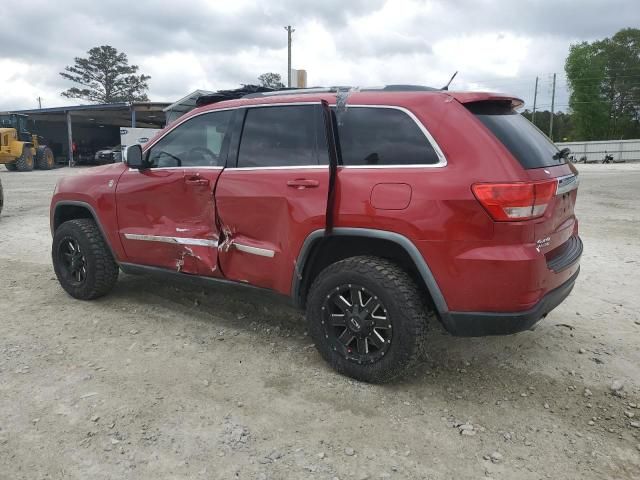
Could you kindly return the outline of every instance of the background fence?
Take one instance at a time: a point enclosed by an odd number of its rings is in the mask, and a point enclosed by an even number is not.
[[[627,162],[640,161],[640,139],[634,140],[623,140],[601,141],[579,142],[555,142],[559,149],[566,147],[571,149],[571,155],[573,158],[574,162],[582,162],[585,155],[588,162],[598,161],[602,161],[607,154],[612,155],[614,161],[623,161]]]

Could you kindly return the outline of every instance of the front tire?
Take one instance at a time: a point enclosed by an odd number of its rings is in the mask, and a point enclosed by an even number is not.
[[[75,219],[64,223],[55,231],[52,247],[52,258],[55,272],[60,284],[72,297],[83,300],[90,300],[106,295],[114,286],[118,277],[118,267],[96,223],[91,219]]]
[[[35,164],[38,169],[44,170],[48,170],[53,169],[55,162],[54,156],[52,151],[49,147],[45,146],[39,146],[36,152],[36,159]]]
[[[34,167],[34,161],[32,149],[28,146],[24,144],[22,154],[17,160],[15,164],[17,171],[24,172],[32,171]]]
[[[361,381],[376,383],[385,382],[401,375],[416,365],[424,357],[427,324],[430,313],[426,309],[417,286],[408,274],[397,265],[385,259],[367,256],[350,258],[334,263],[321,272],[312,284],[307,300],[306,314],[309,331],[320,354],[335,370]]]

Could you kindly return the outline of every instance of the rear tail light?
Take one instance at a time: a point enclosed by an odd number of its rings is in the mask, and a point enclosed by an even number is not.
[[[549,203],[556,193],[557,185],[557,179],[534,182],[512,183],[480,183],[472,185],[472,190],[475,196],[495,221],[521,221],[540,217],[544,214]]]

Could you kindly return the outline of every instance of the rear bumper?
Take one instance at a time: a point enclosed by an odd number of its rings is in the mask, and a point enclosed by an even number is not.
[[[535,306],[528,310],[520,312],[449,312],[445,314],[442,320],[445,327],[453,336],[478,336],[514,334],[529,329],[560,304],[571,292],[579,273],[579,269],[565,282],[545,295]]]

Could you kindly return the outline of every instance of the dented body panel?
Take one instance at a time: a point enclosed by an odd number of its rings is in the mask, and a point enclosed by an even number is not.
[[[127,262],[176,270],[184,273],[218,277],[217,262],[217,246],[219,235],[216,228],[213,189],[222,169],[159,168],[140,171],[128,168],[123,174],[116,189],[118,216],[119,237],[126,254]]]
[[[229,247],[220,251],[220,266],[227,278],[274,290],[287,296],[290,292],[294,263],[305,239],[313,231],[324,228],[329,176],[328,166],[318,168],[268,169],[225,169],[218,184],[216,195],[221,223],[228,228]],[[313,187],[288,186],[288,182],[307,180],[318,184]]]

